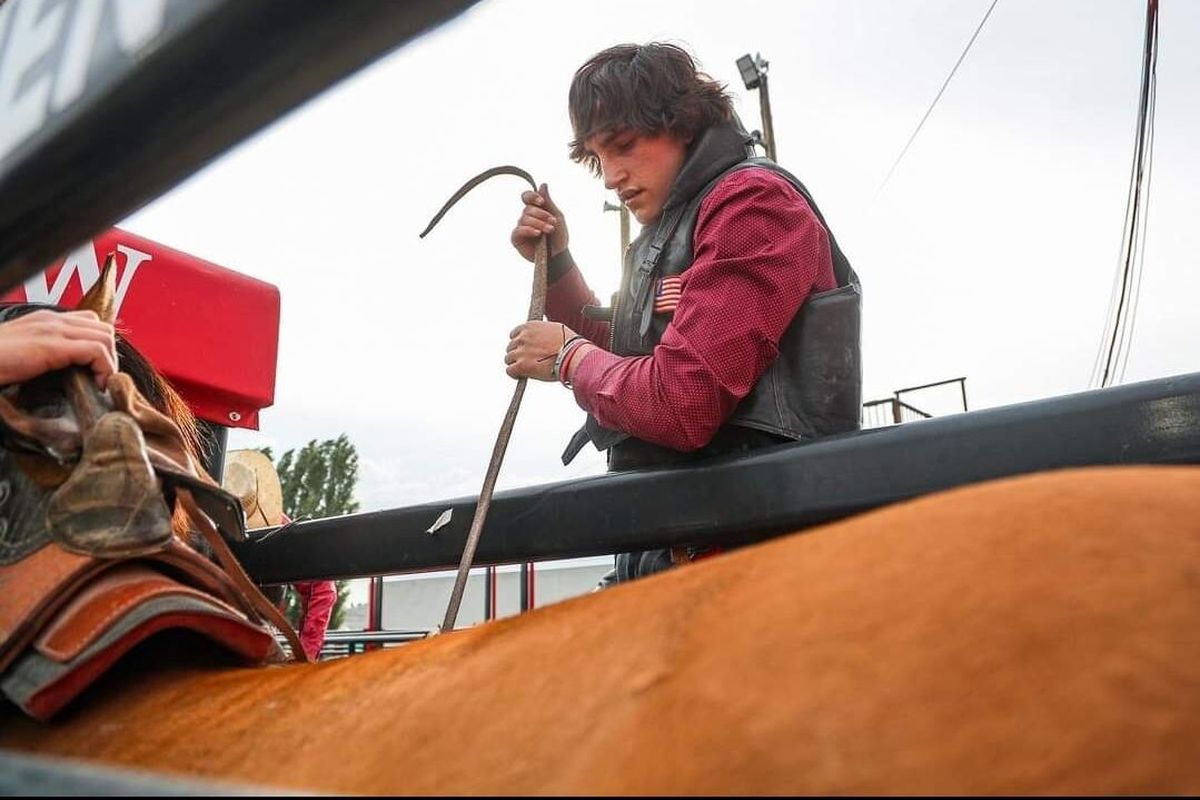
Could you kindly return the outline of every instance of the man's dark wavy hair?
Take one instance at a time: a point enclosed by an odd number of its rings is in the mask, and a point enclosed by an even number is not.
[[[589,59],[574,75],[569,92],[569,111],[574,137],[569,145],[571,159],[586,165],[594,174],[599,174],[599,162],[584,144],[593,135],[632,129],[647,135],[666,133],[688,140],[696,138],[704,129],[733,118],[732,104],[725,86],[700,71],[691,56],[682,48],[672,44],[654,42],[643,45],[623,44],[608,48]]]

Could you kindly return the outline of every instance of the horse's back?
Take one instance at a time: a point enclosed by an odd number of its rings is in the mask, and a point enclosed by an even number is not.
[[[1200,467],[1077,469],[985,484],[913,501],[531,613],[394,649],[321,664],[252,669],[171,668],[143,663],[102,684],[59,721],[45,726],[4,711],[0,746],[201,776],[327,791],[409,793],[1193,793],[1200,791],[1200,541]]]

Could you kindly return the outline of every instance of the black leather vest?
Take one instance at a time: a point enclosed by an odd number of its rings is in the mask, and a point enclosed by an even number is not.
[[[693,259],[693,234],[701,203],[727,174],[750,167],[765,168],[783,176],[804,196],[829,235],[834,272],[839,288],[810,296],[779,341],[779,355],[708,445],[695,453],[683,453],[633,438],[628,434],[603,427],[591,414],[564,454],[564,464],[589,440],[600,450],[610,449],[611,470],[682,463],[708,456],[780,442],[808,439],[859,429],[861,412],[860,283],[807,189],[797,178],[768,159],[755,158],[748,134],[736,123],[709,128],[693,145],[671,189],[658,222],[643,229],[626,252],[621,288],[613,300],[612,353],[623,356],[648,355],[661,340],[671,317],[653,313],[655,283],[664,276],[680,274],[690,267]]]

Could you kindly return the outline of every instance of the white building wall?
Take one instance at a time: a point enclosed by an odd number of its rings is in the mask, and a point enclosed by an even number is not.
[[[442,623],[454,582],[455,572],[437,572],[385,577],[383,589],[382,628],[390,630],[432,630]],[[537,563],[533,565],[535,608],[590,592],[613,565],[613,557],[607,556]],[[485,569],[473,569],[468,578],[457,620],[457,627],[467,627],[484,621],[484,605]],[[519,613],[520,599],[520,565],[497,566],[497,618]]]

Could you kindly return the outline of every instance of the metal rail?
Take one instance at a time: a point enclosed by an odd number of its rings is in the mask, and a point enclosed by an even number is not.
[[[432,631],[426,630],[340,630],[327,632],[318,658],[323,659],[347,656],[390,645],[396,645],[421,640],[428,637]],[[280,647],[286,650],[290,649],[286,640],[281,636],[275,636]]]
[[[1200,372],[1012,406],[947,416],[775,448],[744,457],[721,459],[685,468],[611,474],[524,488],[496,494],[490,515],[488,536],[480,543],[476,566],[609,554],[685,544],[733,544],[761,540],[936,491],[990,479],[1051,469],[1095,465],[1200,463]],[[275,536],[238,545],[237,554],[251,574],[265,583],[333,577],[346,578],[455,568],[461,554],[475,500],[473,496],[396,509],[301,523]],[[453,508],[452,522],[432,535],[425,532],[446,508]]]

